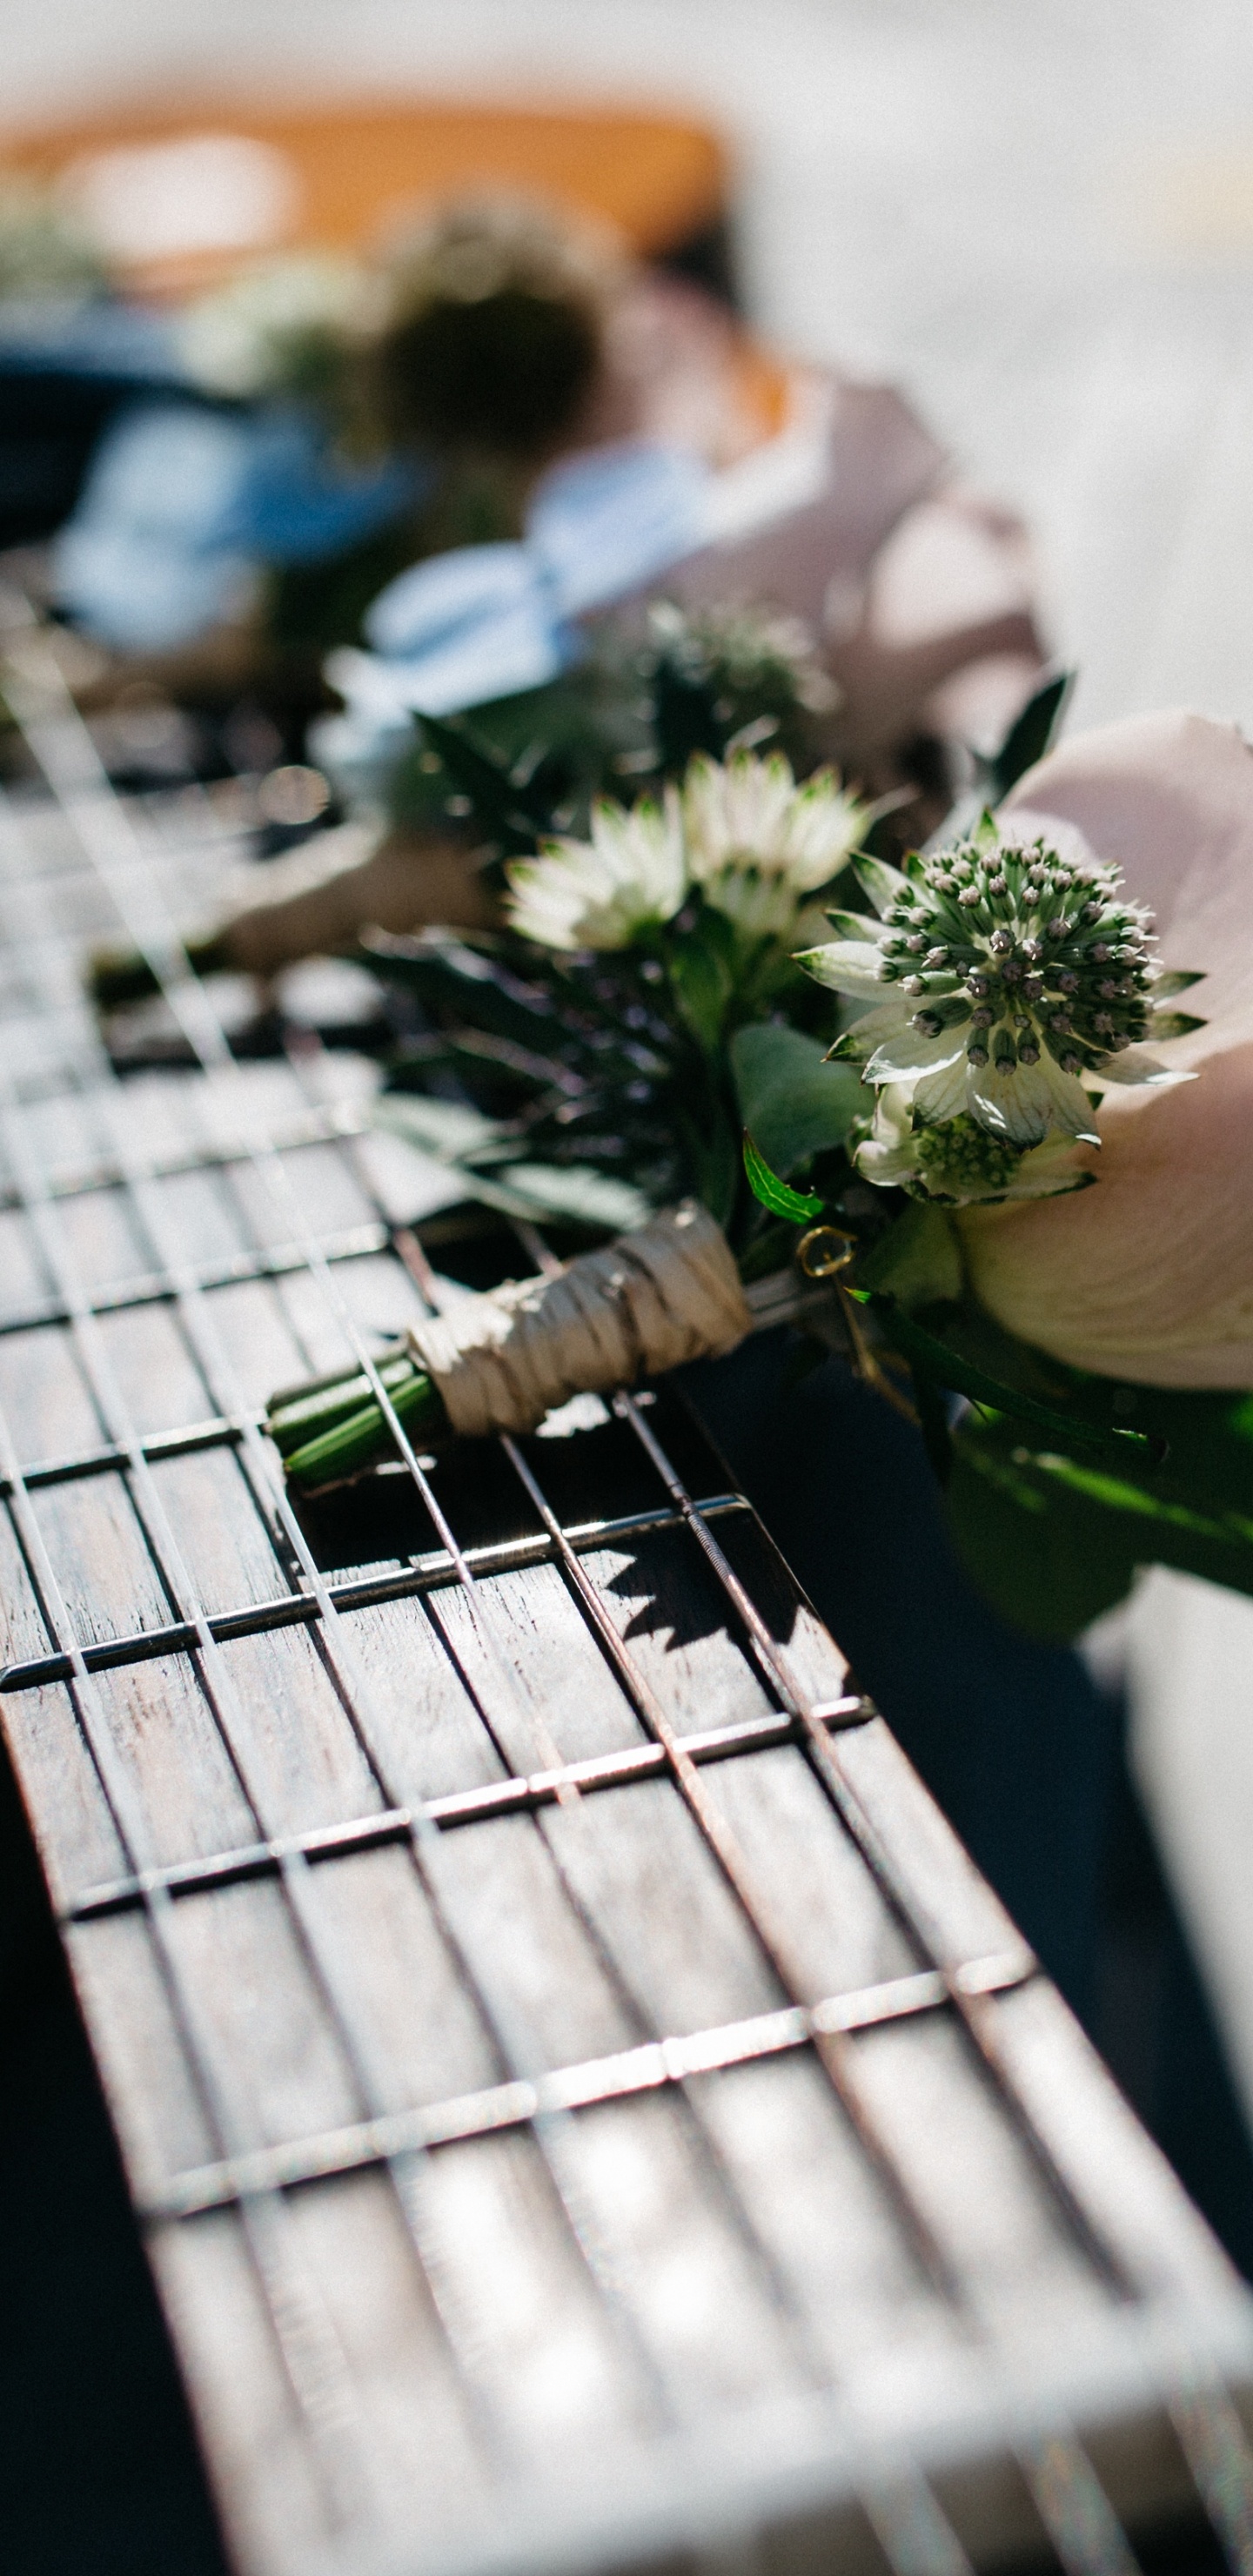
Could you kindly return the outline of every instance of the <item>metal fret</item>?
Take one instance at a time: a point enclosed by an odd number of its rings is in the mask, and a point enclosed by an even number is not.
[[[355,1609],[391,1600],[421,1596],[458,1583],[457,1568],[443,1550],[412,1560],[397,1572],[328,1584],[325,1593],[335,1609]],[[279,1626],[314,1623],[323,1616],[318,1596],[295,1592],[209,1617],[206,1624],[217,1642],[261,1633]],[[194,1649],[197,1635],[188,1622],[174,1622],[84,1648],[88,1668],[96,1671]],[[547,1533],[465,1549],[465,1559],[477,1578],[552,1560],[555,1550]],[[598,1550],[632,1536],[676,1526],[676,1516],[664,1507],[583,1525],[563,1534],[577,1551]],[[70,1679],[72,1670],[66,1656],[55,1654],[13,1665],[0,1673],[0,1692],[16,1692]],[[126,1464],[124,1452],[113,1451],[72,1463],[68,1477],[56,1467],[24,1473],[23,1481],[30,1491]],[[141,1444],[148,1457],[166,1457],[243,1442],[245,1430],[241,1424],[225,1424],[217,1437],[182,1441],[178,1435]],[[712,1497],[705,1507],[715,1519],[751,1510],[740,1496]],[[847,1722],[869,1713],[867,1702],[855,1697],[839,1705],[850,1712]]]
[[[568,2111],[684,2082],[688,2078],[786,2052],[947,2006],[947,1981],[936,1970],[923,1970],[886,1984],[717,2029],[651,2042],[608,2059],[557,2069],[531,2082],[503,2084],[486,2092],[314,2138],[287,2142],[281,2148],[175,2177],[144,2214],[153,2219],[198,2215],[261,2191],[284,2189],[369,2164],[414,2147],[434,2147],[533,2122],[551,2111]],[[968,1992],[1006,1992],[1034,1973],[1035,1962],[1025,1952],[970,1962],[965,1972]]]
[[[560,1801],[564,1789],[587,1793],[663,1776],[670,1760],[663,1746],[644,1744],[617,1753],[560,1765],[555,1771],[508,1779],[425,1802],[420,1809],[396,1808],[271,1842],[253,1844],[188,1863],[174,1864],[154,1875],[174,1895],[202,1892],[206,1887],[272,1871],[289,1851],[316,1860],[410,1839],[419,1818],[442,1831]],[[684,1753],[696,1765],[796,1741],[793,1722],[781,1717],[746,1721],[684,1738]],[[130,1877],[86,1890],[61,1912],[63,1922],[80,1921],[123,1910],[141,1901],[148,1881]],[[865,1723],[866,1703],[852,1696],[822,1712],[824,1724]]]
[[[201,1290],[252,1283],[303,1272],[308,1266],[307,1245],[297,1241],[235,1254],[218,1262],[195,1266],[190,1276]],[[121,1313],[149,1305],[169,1304],[177,1294],[164,1271],[158,1271],[103,1287],[81,1299],[81,1313],[92,1316]],[[321,1259],[329,1266],[375,1256],[391,1248],[391,1230],[385,1225],[370,1225],[328,1237],[319,1248]],[[19,1335],[49,1325],[69,1326],[76,1310],[54,1296],[36,1307],[0,1315],[0,1335]]]

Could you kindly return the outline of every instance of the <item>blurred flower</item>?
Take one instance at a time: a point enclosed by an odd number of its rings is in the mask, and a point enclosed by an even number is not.
[[[604,799],[592,808],[590,843],[567,838],[545,844],[538,859],[515,863],[508,871],[510,894],[507,906],[511,927],[523,936],[556,950],[612,950],[629,946],[648,928],[668,922],[680,908],[688,889],[679,797],[669,788],[662,805],[644,801],[629,809]]]
[[[529,470],[567,445],[582,443],[578,431],[602,370],[605,317],[621,276],[617,247],[597,230],[542,202],[500,193],[453,201],[393,248],[385,278],[386,318],[377,353],[377,384],[390,433],[399,443],[446,457],[466,453],[523,463]]]
[[[1158,1084],[1181,1078],[1143,1050],[1142,1039],[1175,1037],[1199,1024],[1159,1005],[1197,977],[1164,974],[1152,950],[1149,913],[1123,895],[1118,868],[1096,860],[1076,836],[1002,834],[987,816],[972,840],[911,862],[905,875],[877,861],[860,861],[858,876],[883,917],[877,925],[856,914],[831,916],[844,936],[801,957],[809,973],[839,991],[876,1004],[835,1045],[834,1056],[863,1064],[863,1081],[892,1087],[910,1105],[915,1127],[933,1137],[957,1123],[963,1153],[948,1156],[950,1180],[963,1162],[972,1177],[961,1198],[1007,1194],[1014,1158],[1053,1137],[1098,1142],[1093,1095],[1111,1084]]]
[[[1108,1091],[1099,1109],[1100,1156],[1081,1155],[1101,1185],[1057,1205],[967,1209],[958,1221],[971,1285],[981,1301],[1006,1328],[1075,1366],[1152,1385],[1201,1388],[1253,1387],[1253,757],[1236,729],[1177,711],[1136,719],[1072,741],[1026,776],[1010,799],[1015,827],[1054,835],[1077,829],[1124,870],[1131,892],[1155,907],[1165,958],[1205,971],[1207,1016],[1165,1048],[1171,1068],[1201,1077],[1169,1091]]]
[[[86,226],[53,193],[7,174],[0,186],[0,302],[39,303],[51,300],[76,301],[100,292],[108,282],[103,251]]]
[[[282,395],[318,400],[335,387],[352,343],[363,334],[371,317],[372,289],[364,272],[351,261],[327,253],[274,258],[246,270],[190,307],[183,319],[180,334],[184,359],[191,376],[212,393],[243,399]]]
[[[780,753],[763,758],[741,751],[721,765],[700,754],[689,763],[682,791],[682,813],[690,874],[709,904],[726,915],[749,937],[781,937],[795,924],[801,899],[830,882],[845,865],[865,827],[868,811],[829,771],[822,771],[798,786],[789,763]]]

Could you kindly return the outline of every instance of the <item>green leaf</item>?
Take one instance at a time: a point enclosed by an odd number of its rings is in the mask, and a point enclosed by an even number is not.
[[[1126,1596],[1136,1575],[1137,1555],[1118,1519],[1096,1504],[1052,1487],[1032,1471],[1027,1454],[1018,1448],[1014,1426],[970,1416],[960,1426],[954,1438],[954,1467],[944,1498],[944,1515],[957,1552],[976,1587],[1010,1625],[1045,1642],[1066,1643]]]
[[[549,1165],[519,1161],[502,1167],[503,1190],[514,1197],[524,1215],[560,1217],[613,1233],[628,1231],[646,1223],[655,1210],[643,1192],[626,1182],[606,1176],[583,1164]],[[472,1192],[477,1192],[480,1177],[472,1172],[466,1176]]]
[[[630,1184],[604,1175],[586,1164],[550,1165],[518,1158],[517,1139],[470,1107],[421,1094],[386,1093],[372,1105],[372,1123],[399,1137],[455,1175],[463,1195],[506,1215],[530,1220],[557,1215],[608,1232],[624,1231],[646,1222],[653,1210],[647,1197]]]
[[[1165,1442],[1110,1420],[1092,1420],[1078,1404],[1067,1410],[1067,1388],[1061,1388],[1060,1399],[1045,1400],[1022,1382],[1027,1372],[1017,1368],[998,1375],[982,1355],[975,1357],[969,1348],[970,1334],[961,1337],[962,1324],[981,1323],[960,1308],[926,1308],[927,1324],[907,1313],[894,1297],[860,1289],[855,1291],[881,1318],[892,1342],[910,1363],[938,1384],[967,1395],[971,1400],[1052,1434],[1053,1438],[1111,1459],[1134,1454],[1152,1464],[1163,1453]],[[1028,1362],[1035,1355],[1023,1351]]]
[[[740,1157],[738,1137],[719,1103],[711,1103],[706,1116],[697,1120],[687,1120],[688,1155],[698,1196],[724,1230],[730,1228],[740,1187]]]
[[[713,936],[706,935],[712,925],[703,914],[695,930],[676,936],[670,944],[668,964],[672,986],[687,1026],[707,1055],[714,1055],[720,1047],[727,1009],[733,990],[733,968],[720,930]]]
[[[827,1061],[823,1043],[787,1026],[757,1022],[737,1031],[730,1048],[732,1071],[742,1122],[752,1133],[764,1161],[783,1178],[819,1152],[842,1144],[865,1098],[856,1069]]]
[[[1043,757],[1055,735],[1075,680],[1074,672],[1063,672],[1042,684],[1016,718],[987,767],[988,784],[993,803],[999,804],[1026,771]]]
[[[371,1104],[371,1123],[398,1136],[438,1162],[454,1165],[499,1143],[505,1131],[471,1106],[415,1093],[383,1093]]]
[[[557,1015],[549,995],[513,976],[484,950],[427,933],[408,937],[370,931],[360,941],[364,959],[378,978],[415,994],[438,1018],[452,1016],[468,1025],[542,1053],[559,1035]]]
[[[1066,1640],[1124,1597],[1140,1567],[1159,1562],[1242,1592],[1253,1593],[1253,1528],[1249,1446],[1231,1398],[1187,1394],[1167,1396],[1164,1409],[1174,1442],[1166,1468],[1149,1472],[1134,1460],[1119,1473],[1023,1441],[1020,1427],[1006,1420],[969,1415],[957,1431],[955,1469],[947,1500],[947,1515],[956,1546],[976,1582],[1002,1614],[1035,1636]],[[1121,1389],[1123,1399],[1134,1396],[1160,1421],[1158,1390]],[[1224,1510],[1223,1489],[1238,1487],[1247,1508]]]
[[[453,725],[426,715],[418,719],[429,747],[437,753],[453,786],[470,800],[476,821],[509,857],[533,853],[538,840],[553,828],[548,798],[518,785],[507,767],[461,721]]]
[[[744,1168],[752,1193],[771,1214],[799,1223],[811,1221],[823,1213],[824,1201],[819,1197],[794,1191],[774,1173],[758,1151],[751,1137],[746,1130],[743,1145]]]
[[[882,1235],[868,1254],[857,1261],[858,1286],[892,1295],[905,1308],[958,1301],[962,1293],[963,1279],[960,1247],[952,1223],[943,1209],[912,1202]]]

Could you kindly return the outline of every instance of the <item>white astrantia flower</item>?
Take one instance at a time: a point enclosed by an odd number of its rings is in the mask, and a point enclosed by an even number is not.
[[[690,761],[682,789],[682,810],[690,875],[712,907],[726,914],[750,937],[781,937],[794,926],[802,900],[839,875],[865,830],[869,809],[844,789],[835,773],[824,769],[798,786],[788,760],[778,753],[763,758],[744,751],[719,764],[702,754]]]
[[[858,877],[882,919],[832,915],[840,937],[798,960],[822,983],[874,1006],[837,1042],[833,1055],[862,1064],[865,1083],[888,1087],[909,1107],[914,1133],[953,1128],[973,1154],[972,1130],[1024,1156],[1052,1137],[1097,1144],[1093,1096],[1110,1084],[1164,1083],[1190,1077],[1162,1066],[1140,1043],[1147,1038],[1169,1039],[1201,1024],[1159,1006],[1199,978],[1162,972],[1153,951],[1149,913],[1123,896],[1119,870],[1044,842],[1017,842],[986,815],[973,839],[932,856],[911,858],[904,875],[878,861],[857,862]],[[978,1186],[974,1168],[961,1202],[1011,1191]],[[896,1178],[881,1164],[866,1177]]]
[[[1080,1148],[1070,1135],[1054,1135],[1026,1151],[962,1113],[942,1123],[929,1123],[914,1109],[907,1086],[885,1085],[877,1092],[872,1122],[852,1149],[852,1159],[863,1178],[877,1186],[901,1188],[916,1199],[955,1207],[1034,1199],[1086,1187],[1095,1176],[1079,1161]]]
[[[669,922],[685,900],[689,884],[678,793],[668,787],[662,805],[646,800],[629,809],[605,799],[592,807],[590,843],[564,837],[544,844],[537,859],[517,862],[508,869],[510,926],[522,936],[559,951],[614,950],[629,946],[645,929]]]

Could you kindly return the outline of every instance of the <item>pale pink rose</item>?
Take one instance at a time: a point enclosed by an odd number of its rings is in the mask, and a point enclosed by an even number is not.
[[[1003,809],[1045,831],[1059,821],[1078,828],[1096,855],[1121,865],[1130,895],[1154,908],[1165,965],[1204,972],[1206,979],[1180,1005],[1206,1019],[1203,1028],[1152,1050],[1164,1063],[1193,1070],[1198,1078],[1167,1089],[1108,1091],[1099,1108],[1100,1149],[1082,1149],[1098,1185],[1072,1196],[1020,1205],[970,1208],[958,1218],[973,1287],[986,1308],[1012,1332],[1082,1369],[1164,1387],[1253,1387],[1253,754],[1236,730],[1185,712],[1166,712],[1078,737],[1026,774]]]

